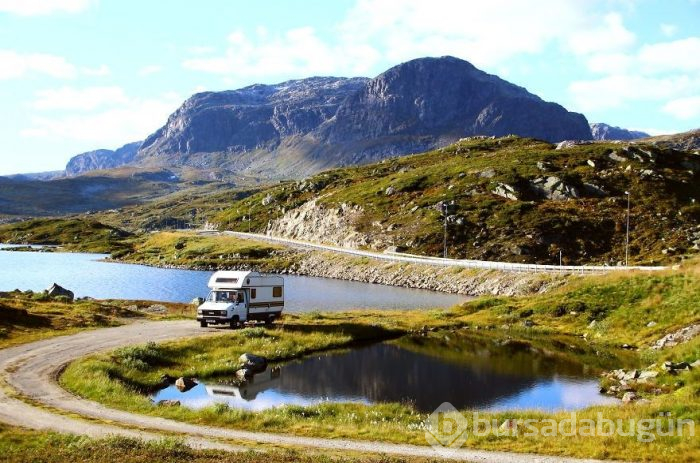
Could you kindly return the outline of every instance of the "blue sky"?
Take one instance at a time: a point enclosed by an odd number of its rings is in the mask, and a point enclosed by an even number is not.
[[[231,89],[254,83],[271,83],[313,75],[374,76],[400,62],[423,56],[455,55],[523,87],[544,98],[585,114],[588,119],[662,134],[700,128],[700,0],[487,0],[402,0],[267,1],[203,0],[199,1],[65,0],[0,0],[0,96],[2,103],[0,174],[61,169],[73,154],[97,148],[114,148],[145,137],[160,127],[185,98],[198,91]]]

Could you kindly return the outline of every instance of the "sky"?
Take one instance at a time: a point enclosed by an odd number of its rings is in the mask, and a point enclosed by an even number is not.
[[[452,55],[528,89],[539,96],[586,115],[589,120],[660,134],[700,128],[700,0],[269,0],[248,1],[238,0],[0,0],[0,140],[0,175],[63,169],[71,155],[98,148],[114,149],[126,143],[143,139],[166,123],[167,117],[194,93],[238,88],[255,83],[272,83],[318,75],[374,77],[394,65],[418,57]]]

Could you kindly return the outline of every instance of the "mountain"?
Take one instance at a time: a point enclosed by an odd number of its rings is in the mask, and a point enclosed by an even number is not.
[[[132,162],[142,142],[135,142],[129,143],[115,150],[104,149],[100,149],[79,154],[71,158],[67,164],[65,171],[66,175],[72,176],[77,175],[94,170],[100,170],[118,167]]]
[[[590,123],[590,129],[594,140],[631,140],[650,137],[650,134],[640,131],[635,131],[629,130],[615,126],[613,126],[603,123]]]
[[[16,174],[4,176],[7,178],[18,180],[42,180],[47,181],[56,179],[65,176],[65,170],[59,170],[55,171],[51,171],[28,173]]]
[[[584,115],[569,112],[559,105],[546,102],[522,88],[479,70],[468,62],[451,57],[417,59],[398,65],[372,79],[362,78],[315,77],[269,85],[254,85],[237,90],[199,93],[191,97],[170,117],[165,125],[145,140],[132,162],[137,165],[160,167],[187,166],[199,168],[224,168],[252,175],[271,177],[301,177],[329,167],[364,163],[444,146],[465,136],[514,134],[552,141],[567,139],[591,139],[590,129]]]

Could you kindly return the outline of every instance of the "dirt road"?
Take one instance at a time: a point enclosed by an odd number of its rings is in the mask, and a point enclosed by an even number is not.
[[[290,435],[243,431],[190,424],[167,419],[141,415],[108,408],[100,404],[77,397],[62,389],[56,381],[57,375],[66,364],[82,356],[126,345],[204,335],[215,335],[219,329],[202,329],[193,321],[145,322],[63,336],[6,349],[0,351],[0,376],[5,384],[0,390],[0,421],[23,427],[92,436],[121,435],[146,439],[155,439],[163,436],[158,433],[179,434],[191,447],[236,450],[254,447],[254,443],[313,448],[318,450],[329,449],[411,456],[432,457],[481,462],[517,463],[593,462],[598,460],[587,460],[464,449],[443,449],[439,453],[429,446],[404,445],[367,441],[302,437]],[[87,420],[75,417],[75,415],[99,420]]]

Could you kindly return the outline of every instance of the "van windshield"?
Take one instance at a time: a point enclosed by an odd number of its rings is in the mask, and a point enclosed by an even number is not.
[[[236,302],[243,302],[243,293],[236,291],[211,291],[207,297],[207,301],[212,302],[227,302],[231,303]]]

